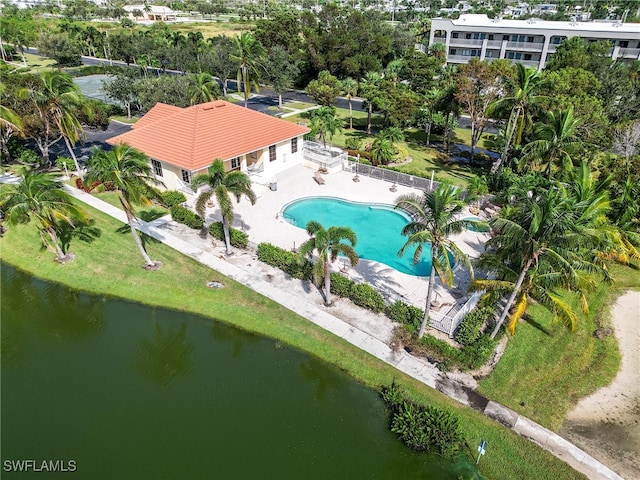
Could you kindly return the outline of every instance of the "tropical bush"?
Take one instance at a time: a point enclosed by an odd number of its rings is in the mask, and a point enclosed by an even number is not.
[[[430,451],[435,452],[445,457],[452,457],[461,450],[465,439],[458,417],[451,412],[437,407],[420,405],[407,400],[401,390],[393,384],[392,386],[383,390],[382,396],[392,414],[390,428],[408,447],[418,451]]]
[[[368,309],[376,313],[384,311],[385,307],[384,300],[381,294],[378,292],[369,284],[361,283],[353,286],[350,293],[351,300],[357,305]]]
[[[188,209],[179,205],[175,205],[170,209],[171,215],[173,220],[179,223],[186,225],[191,228],[195,229],[199,229],[203,228],[204,224],[203,220],[200,216]]]
[[[490,307],[482,307],[473,310],[465,316],[454,334],[456,341],[462,345],[467,346],[472,344],[480,337],[482,329],[485,324],[495,313],[495,309]]]
[[[263,262],[280,269],[294,278],[305,280],[310,280],[312,277],[312,263],[306,259],[302,259],[296,254],[271,244],[267,243],[262,243],[258,245],[257,252],[258,259]]]
[[[331,293],[341,297],[349,297],[352,289],[355,284],[352,280],[336,272],[331,272],[331,283],[330,287]]]
[[[230,227],[229,231],[230,235],[230,242],[232,246],[239,248],[246,249],[248,245],[248,234],[234,228]],[[215,222],[209,225],[209,233],[216,239],[224,241],[225,240],[223,226],[222,222]]]
[[[182,192],[175,190],[166,191],[160,192],[160,197],[161,201],[167,208],[171,208],[178,205],[183,204],[186,200],[186,196]]]
[[[72,170],[75,168],[75,164],[72,158],[64,156],[59,156],[56,160],[56,167],[64,172],[65,166],[66,163],[66,168]]]
[[[386,314],[392,321],[406,325],[413,331],[415,331],[419,328],[424,316],[424,311],[416,306],[409,305],[402,301],[398,300],[387,308]]]

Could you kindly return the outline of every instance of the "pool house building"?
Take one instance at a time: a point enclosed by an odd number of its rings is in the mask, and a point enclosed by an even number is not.
[[[151,160],[152,171],[168,190],[177,190],[193,194],[190,184],[195,175],[205,172],[215,159],[222,159],[227,171],[237,170],[248,173],[254,183],[268,184],[278,173],[303,162],[303,136],[309,132],[309,128],[242,107],[222,100],[218,100],[185,108],[158,103],[134,125],[130,131],[111,138],[107,142],[112,145],[127,144],[145,153]]]

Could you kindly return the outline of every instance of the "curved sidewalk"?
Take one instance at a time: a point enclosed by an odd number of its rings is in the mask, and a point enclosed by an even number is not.
[[[157,227],[160,222],[146,222],[139,220],[139,230],[159,241],[209,267],[251,288],[255,291],[278,303],[410,376],[495,420],[548,451],[591,479],[624,480],[619,475],[577,447],[553,432],[507,408],[480,395],[470,388],[448,378],[432,365],[410,355],[403,350],[395,352],[385,343],[323,310],[289,291],[283,290],[245,270],[209,253]],[[66,187],[68,194],[126,224],[124,211],[75,188]]]

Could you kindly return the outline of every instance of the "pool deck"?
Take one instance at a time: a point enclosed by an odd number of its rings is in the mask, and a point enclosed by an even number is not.
[[[315,170],[302,166],[296,166],[278,175],[277,180],[277,191],[272,191],[264,185],[258,185],[254,188],[259,196],[254,206],[245,198],[234,206],[235,214],[234,227],[247,232],[251,242],[256,244],[266,242],[291,250],[299,246],[309,238],[305,230],[289,223],[279,214],[288,203],[304,197],[334,197],[356,202],[387,204],[393,206],[400,195],[410,193],[422,193],[418,190],[398,185],[396,192],[390,191],[391,183],[361,175],[359,183],[352,181],[354,174],[346,171],[324,175],[325,185],[319,185],[314,179]],[[333,266],[335,271],[341,270],[343,274],[356,281],[370,283],[391,301],[399,299],[423,309],[428,283],[428,277],[418,277],[400,272],[379,262],[362,259],[355,268],[338,259]],[[463,300],[460,293],[465,291],[470,281],[468,272],[460,268],[456,270],[455,285],[450,289],[445,287],[437,279],[433,300],[435,304],[442,305],[440,313],[446,314],[445,309]],[[484,244],[489,237],[486,233],[466,231],[453,238],[459,248],[473,259],[484,251]],[[218,208],[207,209],[207,222],[220,220]],[[471,216],[466,208],[462,217]]]

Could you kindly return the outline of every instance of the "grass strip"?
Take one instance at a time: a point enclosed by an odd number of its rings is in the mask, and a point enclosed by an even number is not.
[[[50,251],[38,250],[40,240],[34,225],[12,226],[0,241],[0,259],[34,276],[95,295],[116,297],[154,306],[193,313],[218,320],[241,329],[270,337],[316,356],[346,371],[357,380],[373,388],[388,385],[395,379],[413,401],[452,409],[459,417],[472,450],[482,438],[488,442],[489,450],[481,462],[482,471],[490,479],[575,479],[586,478],[552,455],[502,426],[400,372],[374,357],[244,286],[152,239],[144,238],[151,258],[163,262],[163,268],[155,272],[146,271],[129,233],[121,223],[87,206],[88,211],[102,232],[101,237],[90,244],[75,240],[71,246],[77,256],[74,262],[63,266],[56,264]],[[216,280],[226,284],[224,289],[209,289],[204,284],[210,280]]]
[[[590,313],[581,315],[579,324],[575,332],[570,332],[562,324],[553,324],[552,314],[538,305],[532,305],[528,312],[528,319],[517,327],[515,335],[510,338],[506,351],[491,376],[481,382],[479,391],[485,395],[553,430],[558,428],[568,413],[580,399],[611,383],[619,369],[621,358],[617,341],[614,335],[599,339],[593,334],[600,326],[610,326],[610,310],[617,297],[629,289],[640,290],[640,272],[637,266],[612,265],[610,269],[616,282],[612,285],[600,284],[595,291],[589,294]],[[565,295],[576,310],[580,311],[579,301],[575,296]]]

